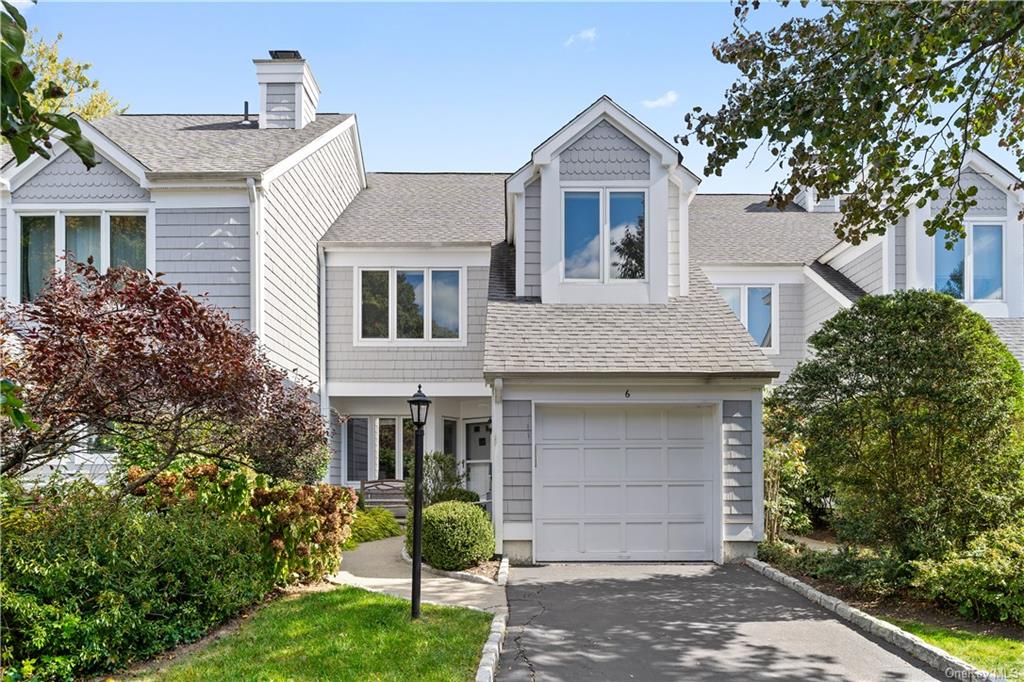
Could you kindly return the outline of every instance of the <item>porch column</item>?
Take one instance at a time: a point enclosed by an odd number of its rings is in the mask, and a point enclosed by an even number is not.
[[[502,396],[503,382],[501,378],[496,378],[492,386],[491,409],[491,454],[492,474],[491,478],[492,520],[494,525],[496,545],[496,553],[503,554],[503,409]]]

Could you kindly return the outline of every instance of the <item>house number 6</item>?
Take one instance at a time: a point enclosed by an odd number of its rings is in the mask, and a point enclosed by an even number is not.
[[[630,398],[631,396],[630,391],[627,389],[625,392],[625,398]]]

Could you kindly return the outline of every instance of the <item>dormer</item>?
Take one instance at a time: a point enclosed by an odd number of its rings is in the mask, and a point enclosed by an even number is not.
[[[530,161],[507,180],[507,239],[516,246],[516,295],[540,298],[545,303],[665,303],[670,296],[685,295],[688,281],[687,208],[700,179],[681,165],[679,150],[604,95],[534,150]]]

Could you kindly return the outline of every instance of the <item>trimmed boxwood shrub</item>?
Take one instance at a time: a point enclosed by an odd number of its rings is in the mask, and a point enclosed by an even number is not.
[[[476,492],[462,488],[450,488],[439,493],[433,498],[433,503],[437,503],[447,501],[460,501],[464,502],[475,503],[479,501],[479,496]]]
[[[492,558],[495,548],[494,532],[488,515],[478,505],[459,501],[448,501],[431,505],[423,510],[423,560],[432,567],[444,570],[460,570],[474,566]],[[411,554],[412,525],[411,519],[407,526],[406,548]]]
[[[356,510],[352,525],[352,535],[342,548],[348,550],[354,549],[359,543],[373,541],[401,535],[402,529],[392,512],[383,508],[371,507]]]
[[[918,573],[914,585],[930,598],[952,605],[965,615],[994,620],[1011,620],[1024,626],[1024,523],[1016,523],[983,533],[973,540],[966,549],[951,553],[942,559],[916,562]]]

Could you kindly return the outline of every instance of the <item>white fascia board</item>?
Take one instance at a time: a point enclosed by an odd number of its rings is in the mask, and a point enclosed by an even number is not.
[[[309,143],[267,169],[261,175],[261,182],[265,188],[276,179],[297,165],[309,156],[355,126],[355,116],[351,117],[319,136]],[[365,176],[362,184],[365,188]]]
[[[150,196],[158,209],[185,208],[248,208],[251,204],[244,185],[239,187],[227,189],[215,188],[178,187],[172,188],[162,187],[150,189]]]
[[[397,245],[391,248],[380,244],[366,247],[350,246],[333,246],[329,244],[322,244],[325,254],[327,267],[405,267],[490,266],[490,244],[465,247],[420,245],[412,246]]]
[[[718,264],[712,264],[700,266],[712,284],[803,284],[803,265],[741,264],[722,265]]]
[[[482,379],[478,381],[448,382],[348,382],[326,381],[327,396],[334,398],[351,397],[389,397],[408,398],[413,384],[420,383],[424,392],[432,398],[443,397],[491,397],[492,393],[491,389]]]
[[[530,400],[536,403],[599,404],[627,405],[632,404],[662,404],[711,405],[723,400],[748,400],[759,394],[766,382],[747,379],[735,379],[712,382],[667,378],[653,379],[641,377],[621,378],[613,380],[583,377],[575,377],[571,379],[559,381],[548,378],[533,380],[504,378],[503,395],[505,400]],[[630,398],[625,398],[624,393],[627,388],[630,392]]]
[[[970,150],[965,157],[965,165],[972,168],[990,179],[1001,189],[1014,196],[1018,203],[1024,203],[1024,190],[1015,190],[1014,187],[1020,180],[1006,169],[979,150]]]
[[[525,192],[525,186],[538,174],[538,170],[532,161],[531,161],[512,174],[506,181],[506,194],[519,194]]]
[[[678,165],[679,153],[677,149],[656,135],[649,129],[607,97],[602,97],[578,115],[565,126],[534,150],[531,158],[535,164],[546,165],[565,147],[602,119],[606,120],[636,142],[658,156],[661,164],[667,168]]]
[[[143,189],[149,189],[150,185],[147,175],[148,169],[140,162],[79,116],[74,115],[80,126],[83,137],[90,141],[99,155],[130,177]],[[59,139],[63,134],[58,131],[52,134],[57,140],[50,151],[50,158],[46,159],[36,154],[23,164],[10,167],[2,173],[3,178],[8,184],[11,191],[15,190],[69,149],[65,143]]]
[[[848,309],[852,306],[853,302],[840,292],[826,280],[808,266],[805,266],[804,273],[807,278],[835,300],[841,306]]]

